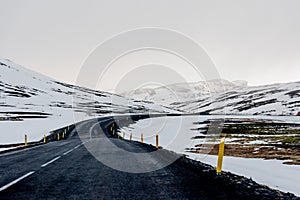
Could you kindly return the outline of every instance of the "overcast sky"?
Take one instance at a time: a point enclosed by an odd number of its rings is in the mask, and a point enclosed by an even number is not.
[[[158,27],[175,30],[191,38],[203,47],[214,62],[222,78],[230,80],[247,80],[250,85],[257,85],[278,82],[300,81],[300,0],[218,0],[196,1],[160,0],[147,0],[71,1],[51,0],[47,1],[37,0],[18,1],[14,0],[1,0],[0,23],[1,27],[0,38],[0,57],[10,59],[17,63],[62,81],[74,83],[84,61],[95,47],[108,38],[127,30],[144,27]]]

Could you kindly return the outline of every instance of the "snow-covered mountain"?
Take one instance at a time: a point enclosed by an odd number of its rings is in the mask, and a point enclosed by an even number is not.
[[[41,133],[45,134],[54,129],[72,123],[79,120],[106,114],[137,113],[151,112],[153,113],[172,112],[174,111],[163,106],[157,106],[152,103],[133,100],[129,100],[121,96],[89,89],[59,82],[46,76],[40,74],[27,69],[6,59],[0,59],[0,144],[22,141],[25,133],[29,135],[29,140],[34,140],[41,139]]]
[[[247,85],[247,83],[239,81],[235,83],[219,79],[221,80],[212,80],[205,82],[204,81],[195,83],[178,83],[162,87],[152,88],[145,88],[139,89],[122,93],[120,94],[129,98],[148,101],[153,102],[157,104],[164,105],[171,105],[176,102],[183,102],[189,100],[196,99],[205,96],[205,97],[217,94],[230,89],[236,88],[242,85]]]
[[[152,101],[157,104],[166,106],[183,112],[192,113],[222,114],[265,115],[296,115],[299,110],[300,112],[300,82],[284,83],[259,86],[247,86],[246,81],[237,81],[231,82],[224,80],[211,80],[213,81],[185,84],[176,84],[164,87],[146,89],[142,89],[130,92],[123,93],[123,95],[135,99]]]

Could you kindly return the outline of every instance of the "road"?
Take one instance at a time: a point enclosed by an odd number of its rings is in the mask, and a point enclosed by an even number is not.
[[[154,152],[154,148],[135,142],[123,140],[111,135],[109,128],[116,119],[110,118],[96,121],[94,120],[83,123],[72,132],[67,139],[48,143],[43,145],[7,153],[0,155],[0,199],[85,199],[235,199],[220,187],[216,187],[212,183],[176,161],[166,167],[153,171],[148,166],[163,166],[168,159],[146,153]],[[147,168],[150,172],[142,173],[132,173],[127,171],[134,170],[131,172],[141,172]],[[115,170],[122,167],[125,171]]]

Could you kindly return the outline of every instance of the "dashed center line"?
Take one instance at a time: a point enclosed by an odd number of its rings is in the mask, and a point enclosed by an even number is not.
[[[60,156],[57,157],[46,163],[40,166],[43,167],[44,167],[54,162],[60,158],[62,157]]]
[[[68,154],[78,148],[82,145],[86,143],[85,141],[84,143],[82,143],[76,146],[72,149],[62,154],[64,155],[64,156]],[[40,166],[43,167],[44,167],[54,162],[60,158],[62,157],[60,156],[57,157],[46,163]]]
[[[29,176],[33,174],[34,173],[36,172],[34,171],[32,171],[28,173],[9,183],[5,185],[0,188],[0,192],[8,188]],[[42,168],[45,167],[50,164],[61,158],[61,156],[59,156],[42,165],[41,166]],[[82,145],[83,145],[87,142],[89,142],[87,141],[85,142],[84,142],[76,146],[72,149],[64,153],[63,155],[66,155],[78,148]]]
[[[5,185],[0,188],[0,192],[6,189],[20,181],[25,178],[33,174],[34,173],[36,172],[34,171],[32,171],[28,173],[13,181]]]
[[[66,155],[73,151],[75,149],[72,149],[68,151],[64,153],[62,154],[65,155]]]

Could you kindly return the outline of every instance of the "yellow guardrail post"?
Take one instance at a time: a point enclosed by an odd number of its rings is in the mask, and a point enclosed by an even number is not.
[[[222,165],[224,153],[225,142],[225,138],[223,137],[220,142],[219,146],[218,159],[217,167],[216,171],[217,173],[221,173],[222,169]]]
[[[60,134],[58,132],[57,137],[58,142],[60,139]]]
[[[113,130],[112,134],[114,135],[115,134],[115,130]]]
[[[141,134],[141,143],[145,142],[144,141],[143,134]]]
[[[46,137],[44,133],[44,145],[46,142]]]
[[[125,137],[125,133],[123,133],[123,140]]]
[[[156,134],[156,147],[158,150],[158,134]]]
[[[132,133],[130,133],[130,142],[132,139]]]
[[[65,134],[65,130],[62,135],[62,139],[64,139]]]
[[[25,133],[25,137],[24,146],[28,146],[27,135]]]

